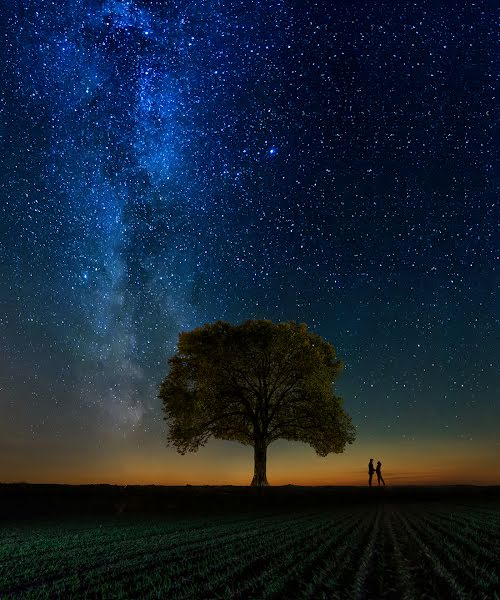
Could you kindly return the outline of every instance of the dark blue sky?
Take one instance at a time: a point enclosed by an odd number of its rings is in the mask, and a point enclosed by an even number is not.
[[[429,450],[428,439],[447,443],[456,456],[491,456],[498,452],[499,379],[498,374],[498,208],[496,201],[494,126],[495,24],[490,3],[308,3],[269,1],[158,2],[69,0],[57,2],[2,1],[2,69],[0,205],[1,269],[0,455],[13,457],[3,479],[31,478],[34,455],[44,460],[46,479],[68,479],[70,471],[91,479],[103,457],[112,470],[116,435],[129,457],[141,447],[178,469],[175,455],[165,449],[162,415],[156,394],[179,331],[218,319],[240,322],[250,317],[302,321],[333,343],[347,367],[337,386],[358,429],[359,448],[385,443],[395,453],[408,442],[418,454]],[[59,467],[64,452],[73,457],[67,471]],[[144,467],[140,461],[128,476],[137,480]]]

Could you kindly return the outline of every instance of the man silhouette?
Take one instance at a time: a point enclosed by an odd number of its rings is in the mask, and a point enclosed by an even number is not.
[[[378,480],[378,484],[380,487],[380,481],[382,481],[384,488],[385,486],[385,482],[382,476],[381,471],[381,467],[382,463],[379,461],[378,460],[377,465],[375,471],[377,475]]]
[[[373,458],[371,458],[368,465],[368,469],[369,481],[368,479],[369,486],[372,486],[372,480],[373,474],[375,470],[373,464]]]

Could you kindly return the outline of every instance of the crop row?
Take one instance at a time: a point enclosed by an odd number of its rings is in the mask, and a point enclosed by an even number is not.
[[[182,526],[178,529],[170,523],[166,523],[164,530],[161,526],[129,528],[129,538],[124,536],[119,525],[109,531],[109,537],[103,536],[99,529],[95,529],[79,543],[74,541],[70,533],[70,543],[62,543],[45,547],[45,552],[41,552],[38,541],[31,550],[24,548],[23,555],[2,564],[0,574],[0,591],[7,589],[14,584],[17,589],[55,581],[66,576],[70,572],[77,573],[79,577],[86,573],[98,572],[115,573],[127,567],[138,567],[138,563],[166,559],[173,553],[201,550],[203,552],[215,543],[231,544],[232,540],[263,529],[271,532],[289,524],[307,522],[315,517],[308,515],[301,515],[297,517],[285,518],[270,517],[257,520],[253,519],[212,522],[204,523],[200,526],[193,520],[190,527]]]
[[[182,570],[190,571],[194,565],[201,564],[207,556],[214,555],[219,562],[221,552],[227,548],[237,557],[257,539],[280,539],[280,532],[291,532],[298,536],[311,537],[315,530],[324,526],[324,518],[311,515],[301,515],[289,518],[277,517],[256,519],[233,523],[218,523],[202,528],[196,528],[160,536],[157,531],[150,539],[142,537],[132,539],[130,545],[102,544],[98,552],[89,543],[72,553],[54,553],[39,560],[25,562],[2,572],[2,592],[14,590],[18,593],[23,592],[49,590],[52,585],[69,593],[69,589],[99,586],[105,581],[107,587],[125,579],[135,579],[142,573],[161,570],[164,578],[182,580]]]
[[[421,510],[415,511],[392,511],[392,531],[401,554],[407,560],[400,562],[405,570],[406,586],[414,590],[417,595],[437,598],[478,599],[495,598],[494,594],[499,592],[498,581],[498,561],[492,560],[493,556],[482,551],[475,541],[462,532],[451,520],[443,525],[443,515]]]
[[[233,517],[227,518],[148,522],[115,521],[91,525],[59,525],[57,529],[46,526],[8,529],[0,541],[0,598],[48,598],[59,597],[116,598],[168,598],[183,600],[194,598],[268,599],[291,598],[370,598],[411,600],[423,597],[469,600],[484,600],[500,596],[498,556],[500,552],[500,512],[494,508],[430,505],[343,507],[317,513]]]

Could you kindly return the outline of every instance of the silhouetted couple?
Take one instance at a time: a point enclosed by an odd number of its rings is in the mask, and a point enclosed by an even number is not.
[[[376,468],[374,468],[373,463],[373,458],[371,458],[369,463],[368,465],[368,469],[369,481],[368,479],[369,486],[372,486],[372,479],[374,471],[377,475],[378,480],[378,484],[380,487],[380,482],[382,481],[383,486],[385,486],[385,482],[382,476],[381,471],[381,467],[382,463],[378,460]]]

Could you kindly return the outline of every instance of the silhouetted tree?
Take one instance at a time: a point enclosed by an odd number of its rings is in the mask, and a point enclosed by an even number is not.
[[[169,427],[167,442],[182,454],[196,450],[211,438],[237,441],[254,447],[254,474],[252,485],[259,486],[267,485],[266,468],[267,448],[274,440],[283,439],[309,443],[320,456],[342,452],[346,444],[354,442],[355,432],[350,417],[343,409],[341,399],[333,394],[332,383],[341,371],[342,363],[337,359],[333,346],[307,329],[306,325],[287,322],[276,324],[266,320],[250,320],[237,326],[221,321],[179,334],[178,352],[169,360],[170,372],[161,385],[159,394]]]

